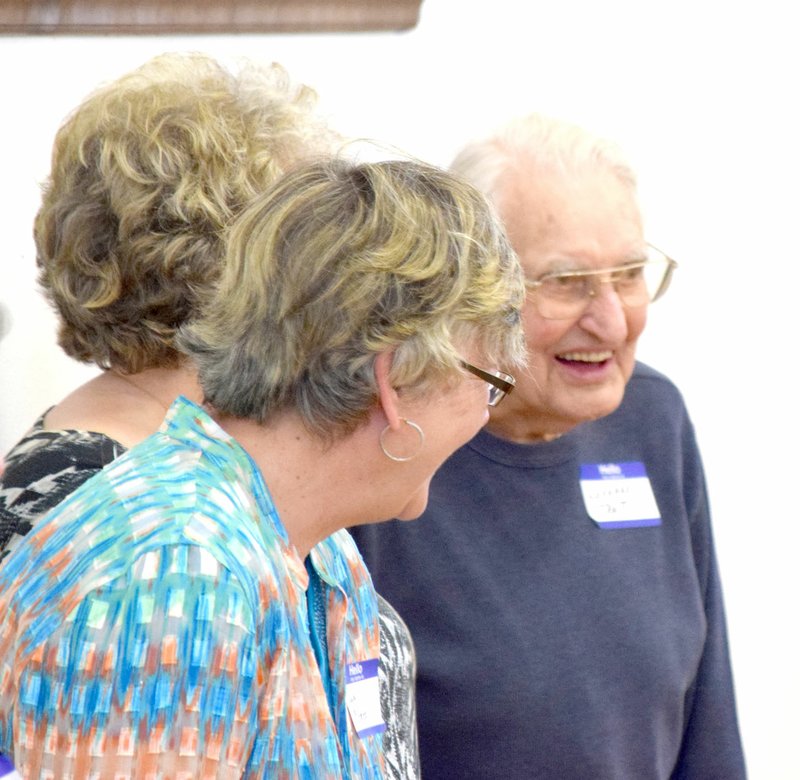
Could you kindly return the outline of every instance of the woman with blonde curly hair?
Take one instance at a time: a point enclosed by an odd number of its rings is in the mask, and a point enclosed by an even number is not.
[[[221,271],[225,230],[231,219],[276,178],[304,158],[327,151],[336,140],[314,113],[315,94],[309,87],[294,85],[281,65],[262,67],[250,62],[234,73],[203,54],[164,54],[92,93],[70,114],[55,136],[51,169],[34,227],[40,285],[59,318],[59,344],[70,357],[105,369],[47,411],[6,457],[7,466],[0,489],[0,559],[30,528],[33,521],[117,455],[155,431],[175,396],[200,397],[193,370],[187,367],[173,343],[177,328],[193,317]]]
[[[226,226],[259,192],[304,158],[327,153],[339,140],[315,114],[316,95],[308,86],[294,85],[281,65],[263,67],[249,62],[232,71],[203,54],[164,54],[92,93],[68,117],[55,138],[51,170],[34,228],[41,285],[59,317],[59,342],[69,356],[105,369],[41,416],[30,431],[7,455],[8,470],[0,476],[0,561],[15,547],[38,519],[125,450],[157,430],[171,401],[180,394],[198,402],[202,396],[194,372],[174,346],[176,329],[194,317],[221,270]],[[389,604],[379,597],[381,632],[381,704],[387,728],[384,738],[387,776],[403,780],[419,776],[414,688],[415,662],[413,644],[405,624]]]
[[[0,751],[11,751],[26,775],[204,777],[383,778],[384,770],[377,678],[379,641],[376,594],[347,527],[396,517],[414,519],[425,509],[431,476],[444,460],[478,431],[515,380],[496,367],[520,365],[524,354],[520,318],[524,289],[519,265],[484,198],[468,184],[438,169],[409,161],[362,164],[328,161],[299,166],[274,185],[234,222],[219,284],[203,313],[182,327],[178,342],[197,368],[205,402],[176,398],[161,429],[122,455],[41,520],[0,569]]]

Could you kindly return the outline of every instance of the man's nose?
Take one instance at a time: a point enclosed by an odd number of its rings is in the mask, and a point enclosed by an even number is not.
[[[590,297],[581,319],[585,327],[587,323],[594,334],[606,340],[611,341],[624,338],[627,334],[627,325],[626,308],[620,296],[611,282],[607,279],[595,278]]]

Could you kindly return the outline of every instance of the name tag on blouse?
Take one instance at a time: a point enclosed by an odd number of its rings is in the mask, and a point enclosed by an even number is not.
[[[348,711],[358,736],[362,738],[385,731],[386,726],[381,713],[378,671],[379,658],[375,658],[357,662],[348,663],[345,670],[345,698]]]
[[[580,487],[587,512],[593,521],[602,529],[614,529],[656,526],[661,524],[661,518],[649,478],[642,462],[624,462],[626,463],[581,464]]]
[[[21,775],[15,770],[11,760],[2,754],[0,754],[0,780],[22,780]]]

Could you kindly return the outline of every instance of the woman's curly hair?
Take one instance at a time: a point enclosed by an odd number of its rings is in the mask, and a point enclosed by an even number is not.
[[[226,260],[219,284],[201,315],[182,329],[177,342],[195,362],[206,401],[223,413],[264,423],[283,410],[295,410],[310,431],[330,440],[353,431],[367,419],[378,395],[373,364],[378,353],[393,352],[390,380],[393,387],[422,396],[434,386],[460,378],[460,350],[469,345],[505,370],[524,364],[525,351],[520,314],[525,294],[520,265],[485,197],[465,181],[432,166],[407,160],[359,164],[333,158],[296,167],[263,194],[231,224]]]
[[[152,367],[177,365],[181,358],[172,341],[178,327],[193,317],[218,276],[224,257],[224,231],[231,220],[259,193],[302,158],[326,152],[338,140],[314,113],[316,94],[305,85],[294,86],[285,70],[278,63],[265,67],[246,62],[234,72],[202,54],[164,54],[90,95],[66,120],[55,138],[51,171],[34,227],[40,283],[60,319],[59,342],[67,354],[79,360],[131,374]]]

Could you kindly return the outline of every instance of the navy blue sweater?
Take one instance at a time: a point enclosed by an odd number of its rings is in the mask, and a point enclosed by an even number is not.
[[[417,647],[419,731],[423,780],[456,778],[630,780],[670,778],[737,780],[746,776],[736,716],[720,582],[715,559],[703,472],[693,430],[679,392],[665,377],[638,364],[619,410],[604,419],[582,425],[552,443],[517,445],[483,432],[451,457],[434,478],[428,510],[417,522],[391,522],[353,530],[379,592],[395,606],[411,629]],[[581,464],[644,463],[662,519],[659,525],[602,529],[589,515],[579,486]]]

